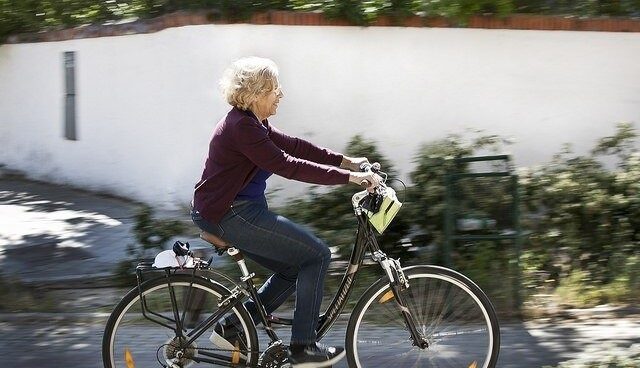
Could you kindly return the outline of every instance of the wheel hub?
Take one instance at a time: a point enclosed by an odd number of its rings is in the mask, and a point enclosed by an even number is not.
[[[175,337],[164,344],[164,357],[166,361],[172,363],[172,366],[178,366],[182,368],[186,368],[195,362],[192,360],[197,353],[197,345],[193,341],[189,346],[185,346],[186,340],[184,337]]]

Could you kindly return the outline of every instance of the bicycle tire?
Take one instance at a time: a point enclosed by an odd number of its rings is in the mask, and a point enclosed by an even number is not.
[[[118,368],[136,366],[158,366],[157,354],[166,359],[167,354],[175,356],[171,350],[177,343],[175,331],[152,322],[143,317],[140,311],[140,300],[139,291],[136,286],[124,296],[114,309],[106,324],[102,344],[103,363],[105,368]],[[204,313],[212,313],[217,307],[218,300],[230,294],[229,290],[220,284],[201,277],[177,274],[169,276],[169,280],[174,289],[177,302],[185,309],[187,294],[190,285],[205,293],[202,297],[205,302],[201,305]],[[141,286],[141,291],[150,308],[159,314],[172,316],[169,290],[166,276],[145,281]],[[238,325],[244,334],[241,351],[246,353],[246,366],[255,366],[258,359],[258,339],[256,329],[252,319],[244,306],[239,304],[230,311],[239,319]],[[199,354],[198,349],[214,352],[232,359],[238,360],[238,352],[224,351],[217,352],[215,347],[209,340],[210,330],[196,340],[196,346],[186,350],[187,354]],[[197,363],[185,357],[182,367],[194,367],[211,366],[210,363]],[[127,365],[127,360],[134,361],[132,365]]]
[[[498,359],[500,344],[500,334],[497,316],[489,299],[479,287],[464,275],[446,268],[435,266],[414,266],[403,269],[411,287],[401,292],[420,332],[426,337],[430,347],[421,349],[414,345],[386,277],[380,279],[367,289],[356,305],[349,320],[345,342],[349,367],[365,368],[394,366],[399,367],[449,367],[494,368]]]

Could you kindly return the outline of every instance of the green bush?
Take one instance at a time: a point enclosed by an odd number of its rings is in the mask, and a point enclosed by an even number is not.
[[[153,256],[172,238],[178,235],[184,234],[188,228],[183,222],[167,219],[158,219],[154,218],[152,209],[148,207],[142,207],[135,216],[136,221],[134,228],[135,237],[138,243],[128,245],[127,250],[128,258],[120,262],[114,271],[114,282],[119,285],[124,286],[130,286],[135,284],[135,271],[137,263],[141,260]]]
[[[603,0],[595,1],[573,0],[552,1],[538,0],[514,0],[513,4],[517,12],[523,13],[575,15],[584,16],[636,16],[640,15],[640,1],[636,0]]]
[[[589,306],[607,302],[640,302],[640,155],[635,148],[637,135],[632,123],[619,124],[615,134],[601,139],[589,155],[575,155],[568,146],[548,164],[518,170],[521,201],[521,226],[528,235],[520,262],[520,270],[515,269],[516,252],[512,242],[456,242],[449,253],[454,268],[470,276],[497,302],[499,308],[513,305],[512,281],[519,270],[523,297],[556,291],[564,303],[580,306]],[[498,151],[508,142],[499,136],[476,134],[471,137],[452,135],[444,139],[424,144],[417,153],[405,202],[396,221],[380,240],[385,251],[395,256],[401,255],[405,264],[423,262],[443,265],[445,173],[453,171],[460,172],[474,171],[470,164],[456,164],[451,158],[479,155]],[[354,191],[353,187],[343,186],[325,192],[317,188],[304,198],[291,203],[281,211],[294,220],[311,225],[320,237],[339,249],[343,258],[351,248],[356,225],[349,199]],[[496,229],[481,230],[480,234],[512,230],[515,226],[509,222],[511,195],[507,184],[488,178],[483,180],[461,181],[454,189],[458,206],[455,212],[458,217],[486,218],[496,220]],[[363,155],[378,161],[395,176],[393,168],[377,149],[375,143],[356,136],[350,141],[348,154]],[[413,245],[419,245],[420,252],[408,252],[397,244],[400,239],[409,239]],[[615,168],[608,167],[602,162],[606,158],[616,160]]]
[[[586,303],[618,300],[631,291],[630,287],[637,281],[632,260],[636,259],[640,253],[640,154],[634,151],[636,133],[631,124],[620,124],[615,135],[603,138],[589,155],[579,156],[572,153],[569,147],[555,157],[551,164],[533,170],[523,171],[520,182],[524,193],[523,197],[527,212],[532,214],[524,225],[531,230],[530,249],[542,255],[546,261],[543,267],[551,273],[556,285],[560,285],[562,279],[566,279],[563,285],[585,291]],[[613,170],[607,169],[601,161],[603,155],[615,155],[618,160],[617,168]],[[620,291],[622,280],[628,280],[625,292]],[[605,292],[608,288],[620,292]],[[583,290],[580,285],[589,288]]]
[[[556,1],[506,0],[376,0],[357,1],[353,0],[108,0],[28,0],[22,1],[0,0],[0,40],[11,34],[72,27],[85,24],[101,23],[129,18],[149,18],[181,10],[209,9],[218,16],[234,21],[246,20],[252,13],[271,10],[322,11],[330,17],[345,19],[355,24],[366,25],[380,16],[387,16],[397,20],[416,14],[427,16],[444,16],[463,26],[470,16],[477,14],[495,14],[503,16],[516,12],[542,14],[564,14],[584,16],[640,16],[640,0],[605,1],[579,0]]]
[[[44,289],[22,284],[19,278],[0,274],[0,312],[38,312],[51,311],[55,310],[58,305],[58,301],[54,300],[46,293]]]
[[[415,158],[416,167],[409,175],[413,184],[410,189],[408,195],[409,200],[406,207],[412,225],[419,229],[422,234],[426,234],[428,242],[442,246],[444,242],[445,184],[445,174],[453,171],[462,173],[468,172],[470,168],[469,164],[456,165],[452,158],[473,156],[486,151],[494,152],[498,151],[508,142],[504,139],[495,135],[484,135],[477,132],[471,138],[460,135],[451,135],[443,139],[423,144],[420,148]],[[498,215],[500,204],[504,202],[506,193],[503,187],[483,178],[474,182],[466,181],[461,181],[454,190],[462,201],[457,211],[459,216],[464,216],[472,211],[483,216]],[[428,261],[437,264],[444,264],[444,256],[440,246],[433,258]]]

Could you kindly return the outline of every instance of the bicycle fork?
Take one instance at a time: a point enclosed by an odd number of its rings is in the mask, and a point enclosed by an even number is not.
[[[380,300],[382,303],[394,298],[399,308],[405,322],[405,324],[410,333],[413,344],[421,349],[426,349],[430,346],[424,336],[417,330],[415,321],[402,295],[402,291],[410,287],[408,280],[405,276],[401,266],[399,260],[388,258],[384,252],[380,251],[376,251],[372,256],[373,260],[379,263],[384,270],[389,280],[390,292],[385,293]]]

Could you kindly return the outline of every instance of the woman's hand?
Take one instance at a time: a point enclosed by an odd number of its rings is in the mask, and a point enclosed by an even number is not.
[[[382,178],[378,175],[374,173],[370,172],[351,172],[349,177],[349,181],[353,183],[358,185],[362,185],[365,180],[368,185],[366,189],[370,191],[379,186],[381,182]]]
[[[342,168],[347,169],[351,171],[359,171],[362,169],[360,168],[363,163],[369,163],[368,159],[365,157],[360,157],[354,158],[346,156],[343,156],[342,163],[341,161],[340,168]]]

